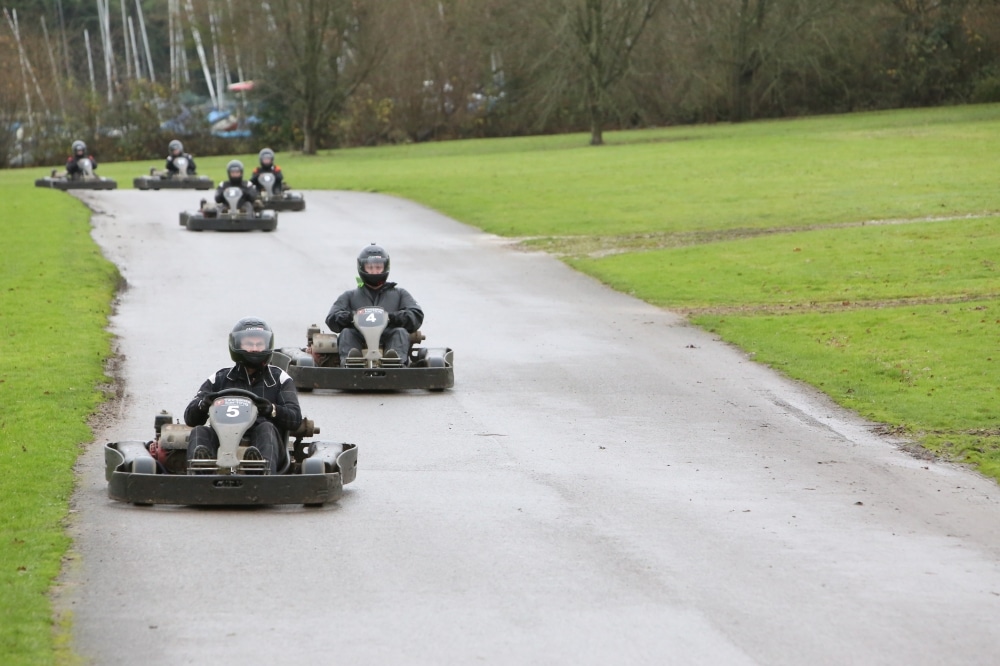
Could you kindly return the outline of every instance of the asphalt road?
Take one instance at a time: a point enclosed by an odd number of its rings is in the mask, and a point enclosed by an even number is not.
[[[74,648],[95,664],[795,664],[994,664],[1000,647],[1000,497],[996,484],[958,467],[918,460],[806,387],[783,379],[676,316],[605,288],[545,255],[524,252],[412,203],[372,194],[309,191],[307,212],[281,214],[276,233],[189,233],[177,224],[178,211],[195,206],[202,193],[121,191],[81,194],[95,210],[94,236],[128,281],[112,323],[122,361],[123,397],[81,460],[71,528],[76,550],[56,605],[73,613]],[[273,325],[279,346],[303,345],[307,325],[321,322],[336,295],[354,285],[356,254],[374,240],[392,253],[392,278],[412,292],[425,308],[427,344],[455,349],[456,387],[443,393],[302,395],[303,411],[322,427],[322,438],[359,444],[359,475],[338,503],[322,508],[206,509],[123,505],[107,500],[102,451],[104,441],[151,438],[154,414],[165,408],[178,417],[206,375],[229,364],[226,335],[237,318],[257,314]]]

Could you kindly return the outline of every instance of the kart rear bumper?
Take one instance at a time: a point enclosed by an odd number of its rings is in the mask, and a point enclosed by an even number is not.
[[[258,476],[246,475],[179,475],[160,473],[143,442],[125,441],[105,445],[106,476],[108,483],[108,496],[114,500],[139,504],[210,505],[220,506],[294,504],[321,504],[335,501],[342,496],[343,485],[355,480],[357,468],[357,447],[353,443],[313,442],[313,454],[302,463],[303,473]]]
[[[117,188],[117,182],[112,179],[76,180],[47,177],[35,180],[35,187],[46,187],[54,189],[63,190],[83,189],[86,190],[111,190]]]
[[[140,176],[133,179],[133,184],[136,189],[143,190],[176,189],[183,189],[206,190],[212,189],[213,183],[211,179],[207,177],[192,176],[164,178],[159,176]]]

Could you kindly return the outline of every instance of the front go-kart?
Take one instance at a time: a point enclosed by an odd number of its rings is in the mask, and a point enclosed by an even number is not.
[[[58,173],[53,169],[50,177],[46,177],[35,180],[35,186],[56,189],[64,191],[77,189],[98,190],[112,190],[117,188],[117,183],[114,179],[100,177],[95,173],[92,161],[86,157],[77,162],[81,172],[76,174]]]
[[[182,189],[207,190],[213,188],[213,181],[208,177],[188,172],[188,159],[183,157],[179,157],[174,160],[174,165],[179,169],[177,173],[164,170],[149,169],[151,174],[137,177],[133,181],[134,187],[139,190]]]
[[[430,348],[417,345],[426,338],[419,331],[410,335],[410,347],[406,359],[386,358],[380,346],[380,338],[388,323],[388,316],[383,308],[369,307],[357,311],[354,316],[354,325],[366,341],[359,357],[347,359],[347,366],[340,366],[337,334],[320,332],[320,328],[314,326],[307,330],[307,348],[283,348],[277,352],[288,358],[287,372],[293,379],[298,390],[306,392],[318,389],[366,391],[393,390],[424,390],[438,391],[454,387],[454,352],[449,348]]]
[[[255,210],[252,204],[246,202],[239,204],[244,195],[240,187],[230,186],[223,189],[224,204],[215,206],[204,203],[198,211],[185,211],[180,214],[180,225],[192,231],[249,231],[258,230],[268,232],[275,230],[277,226],[277,212],[269,210]]]
[[[106,477],[110,499],[137,504],[224,505],[322,504],[340,499],[345,484],[355,480],[357,468],[357,448],[355,444],[304,440],[320,432],[311,421],[305,418],[301,428],[287,437],[286,461],[281,469],[269,474],[265,461],[244,459],[245,433],[256,421],[258,396],[241,389],[228,389],[206,396],[212,403],[209,409],[208,424],[218,436],[220,445],[215,459],[187,461],[187,450],[192,427],[171,422],[172,417],[165,412],[157,416],[155,422],[156,437],[151,442],[131,441],[113,442],[105,445]]]
[[[305,202],[302,195],[285,189],[278,190],[275,185],[275,177],[273,173],[263,172],[256,177],[261,186],[260,195],[265,209],[279,211],[301,211],[305,209]]]

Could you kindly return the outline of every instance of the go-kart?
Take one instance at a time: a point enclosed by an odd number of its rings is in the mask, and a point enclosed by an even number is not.
[[[157,170],[151,167],[149,176],[139,176],[134,179],[133,184],[136,189],[143,190],[176,189],[186,189],[207,190],[213,187],[213,181],[208,177],[187,172],[188,160],[184,157],[176,157],[173,164],[178,168],[178,172],[174,173],[166,170]]]
[[[454,387],[453,351],[449,348],[429,348],[417,346],[426,337],[418,331],[410,335],[410,346],[407,359],[385,358],[379,346],[380,337],[388,323],[388,316],[384,309],[376,307],[365,307],[354,313],[354,327],[364,336],[365,348],[358,358],[347,358],[347,367],[341,367],[337,344],[338,334],[324,333],[315,325],[307,329],[307,348],[282,348],[275,353],[288,357],[287,373],[293,378],[298,391],[307,392],[317,389],[352,390],[396,390],[423,389],[438,391]]]
[[[301,194],[292,192],[286,189],[275,190],[275,177],[273,173],[263,172],[256,177],[261,186],[260,196],[265,209],[280,211],[301,211],[305,209],[305,201]]]
[[[213,402],[209,409],[208,424],[218,436],[220,444],[216,460],[187,460],[186,452],[192,427],[172,422],[172,417],[167,411],[157,415],[154,422],[156,437],[151,442],[133,441],[112,442],[105,445],[106,476],[109,498],[141,505],[164,504],[197,505],[258,505],[291,504],[318,505],[340,499],[345,484],[355,480],[357,469],[357,448],[355,444],[303,440],[320,432],[311,420],[305,419],[297,431],[288,435],[289,448],[285,468],[269,475],[265,461],[242,459],[244,434],[256,421],[258,396],[242,389],[226,389],[206,396]]]
[[[223,195],[227,203],[213,206],[203,200],[201,208],[196,211],[187,211],[180,213],[180,225],[192,231],[214,230],[219,231],[244,231],[259,230],[268,232],[277,229],[277,212],[267,210],[257,210],[252,204],[245,202],[241,207],[239,203],[243,195],[242,190],[238,187],[225,187]]]
[[[75,174],[60,173],[53,168],[50,177],[46,177],[35,180],[35,187],[44,187],[61,190],[81,189],[102,190],[111,190],[117,188],[117,182],[113,179],[97,176],[94,170],[92,161],[88,158],[81,158],[77,163],[82,172]]]

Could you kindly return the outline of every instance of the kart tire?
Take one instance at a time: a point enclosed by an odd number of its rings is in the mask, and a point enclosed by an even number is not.
[[[326,473],[326,464],[321,460],[313,458],[306,458],[302,463],[301,470],[303,475],[324,474]]]
[[[156,461],[151,457],[141,457],[133,460],[131,473],[136,474],[156,474]]]

